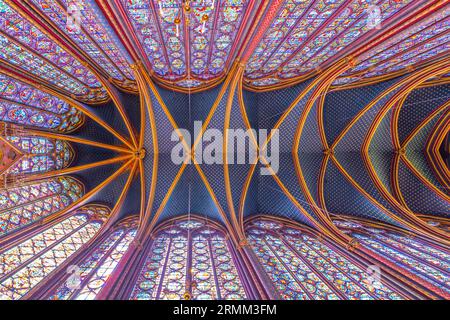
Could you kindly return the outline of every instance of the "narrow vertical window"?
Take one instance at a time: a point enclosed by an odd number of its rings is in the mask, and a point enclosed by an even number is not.
[[[200,221],[192,220],[176,222],[165,226],[156,233],[154,241],[150,242],[150,247],[138,277],[130,298],[142,300],[155,299],[169,300],[188,299],[196,300],[209,299],[245,299],[246,295],[230,249],[230,244],[222,232],[215,227]]]
[[[5,250],[0,251],[0,299],[7,300],[16,300],[22,298],[47,277],[63,263],[79,250],[90,240],[96,235],[109,212],[102,207],[91,206],[87,206],[76,211],[70,216],[64,220],[49,227],[37,234],[24,239],[12,247]]]
[[[263,219],[258,219],[247,224],[247,231],[251,246],[267,274],[283,299],[302,300],[374,299],[401,299],[402,297],[383,283],[374,283],[367,272],[357,265],[348,257],[327,243],[319,240],[314,234],[296,227],[288,226],[280,222]]]

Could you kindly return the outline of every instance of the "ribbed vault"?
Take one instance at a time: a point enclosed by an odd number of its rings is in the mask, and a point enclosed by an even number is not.
[[[69,1],[0,1],[0,157],[1,191],[12,192],[21,188],[43,188],[44,181],[56,188],[42,199],[28,199],[45,209],[30,217],[30,210],[14,213],[23,224],[1,224],[0,245],[6,246],[40,226],[51,225],[94,202],[107,208],[99,234],[103,235],[120,222],[131,221],[136,233],[132,245],[141,250],[153,234],[169,221],[194,216],[217,226],[239,250],[250,250],[245,225],[260,214],[298,225],[369,262],[384,261],[380,255],[367,249],[357,236],[336,223],[354,220],[388,226],[423,239],[440,248],[449,247],[450,192],[449,151],[450,95],[448,42],[440,44],[448,34],[448,1],[397,1],[389,8],[381,1],[385,28],[356,31],[365,14],[364,8],[353,1],[331,1],[326,12],[319,10],[325,1],[234,1],[207,1],[209,18],[202,18],[203,8],[196,0],[188,12],[189,1],[82,1],[85,25],[75,35],[64,27],[63,18],[68,9]],[[211,128],[225,134],[227,129],[253,129],[269,129],[266,139],[251,133],[248,141],[260,151],[271,149],[274,129],[279,131],[279,169],[274,169],[262,151],[254,163],[230,164],[226,140],[221,154],[224,164],[201,163],[195,156],[202,146],[203,133]],[[175,164],[170,156],[180,140],[190,163]],[[429,297],[450,297],[447,293],[416,279]],[[302,33],[298,30],[312,17],[311,28]],[[405,50],[397,52],[399,44],[408,43]],[[201,131],[197,131],[194,123],[202,121]],[[192,139],[188,142],[182,132],[189,132]],[[338,28],[336,24],[340,19],[348,22]],[[260,175],[263,167],[273,174]],[[392,273],[399,272],[386,262]],[[10,208],[0,207],[0,215]]]

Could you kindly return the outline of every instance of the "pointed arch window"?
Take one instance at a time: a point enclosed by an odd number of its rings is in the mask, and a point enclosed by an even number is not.
[[[248,223],[246,227],[249,241],[258,259],[277,290],[283,299],[296,300],[310,300],[367,299],[401,299],[401,296],[381,282],[373,283],[372,278],[348,256],[338,249],[319,239],[312,233],[300,228],[287,225],[281,222],[267,219],[257,219]]]
[[[173,222],[160,229],[155,235],[154,239],[149,245],[146,256],[131,295],[130,299],[146,300],[155,299],[167,300],[190,299],[194,300],[211,299],[246,299],[246,294],[233,258],[231,245],[223,232],[214,226],[199,220]]]
[[[106,91],[93,73],[78,60],[52,40],[48,35],[39,29],[29,21],[11,5],[2,0],[0,0],[0,60],[5,61],[5,65],[11,65],[40,78],[57,87],[61,88],[74,95],[87,100],[96,98],[100,100],[106,99],[107,95]]]
[[[121,260],[129,248],[136,234],[136,230],[137,220],[129,220],[120,223],[99,242],[87,255],[77,262],[79,278],[75,286],[70,281],[70,274],[64,273],[63,277],[58,281],[57,289],[52,291],[48,298],[54,300],[94,300],[100,293],[112,276]]]
[[[134,78],[124,49],[120,44],[113,31],[107,23],[101,11],[95,2],[96,1],[82,0],[73,1],[69,0],[58,1],[54,0],[32,0],[33,6],[54,23],[64,34],[70,38],[85,52],[95,61],[115,80],[121,81]],[[68,11],[74,9],[75,14],[79,14],[79,26],[73,26],[76,28],[70,28],[67,23]]]
[[[8,188],[0,190],[0,237],[13,231],[21,228],[52,214],[60,211],[72,203],[80,198],[83,194],[84,187],[80,182],[71,177],[59,177],[25,184],[18,187]]]
[[[50,130],[58,132],[69,132],[79,127],[83,121],[83,115],[76,109],[65,102],[53,96],[8,76],[4,74],[0,73],[0,120],[19,125],[23,125]]]
[[[331,1],[325,5],[320,1],[313,2],[305,1],[293,1],[284,10],[280,10],[277,16],[266,31],[262,40],[251,56],[248,62],[245,75],[252,85],[260,87],[277,83],[284,79],[290,79],[307,74],[322,65],[332,63],[344,49],[355,43],[374,28],[378,27],[380,22],[386,21],[408,7],[414,1],[408,0],[390,1],[386,0],[378,1],[361,1],[357,4],[339,0]],[[403,41],[402,50],[413,47]],[[395,38],[385,42],[392,46]],[[383,50],[378,46],[374,52],[378,53]],[[401,63],[403,59],[393,59],[397,62]],[[396,55],[400,50],[391,50]],[[364,78],[370,72],[366,72]],[[446,15],[441,13],[442,18]]]
[[[7,170],[7,174],[27,174],[47,172],[55,170],[59,170],[68,167],[74,158],[74,151],[69,143],[64,141],[36,136],[7,136],[6,140],[16,147],[23,155],[16,164]]]
[[[73,212],[73,214],[61,221],[53,224],[40,232],[36,234],[31,234],[17,243],[0,251],[0,300],[16,300],[21,298],[28,294],[62,264],[66,261],[96,235],[110,211],[101,206],[89,205]]]
[[[381,227],[374,224],[368,225],[355,221],[350,221],[334,220],[336,226],[359,241],[363,245],[399,267],[408,271],[450,294],[450,255],[448,251],[418,238],[407,235],[399,230],[395,230],[388,227]]]

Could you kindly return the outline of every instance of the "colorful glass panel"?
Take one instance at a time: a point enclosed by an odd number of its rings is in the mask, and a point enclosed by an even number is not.
[[[343,254],[327,244],[323,243],[304,231],[286,226],[281,223],[265,220],[256,220],[247,227],[250,242],[256,255],[267,274],[283,299],[289,299],[304,300],[308,299],[321,300],[348,299],[362,300],[375,299],[402,299],[399,295],[382,283],[374,283],[368,273],[364,271]]]
[[[247,77],[254,79],[277,69],[285,61],[286,61],[308,42],[309,39],[318,28],[327,23],[327,19],[337,10],[341,10],[340,5],[345,1],[341,0],[328,1],[322,0],[312,2],[287,0],[267,31],[263,39],[249,60],[246,71]]]
[[[39,77],[76,95],[90,98],[93,93],[90,89],[96,89],[97,98],[102,99],[106,98],[107,94],[96,77],[79,61],[59,46],[44,33],[18,13],[3,0],[0,0],[0,58],[11,64]]]
[[[7,99],[13,102],[20,103],[25,105],[57,114],[65,114],[70,110],[70,106],[65,102],[57,98],[14,79],[4,74],[0,74],[0,94],[2,98]]]
[[[0,236],[6,234],[23,227],[61,210],[80,198],[83,192],[83,188],[79,182],[69,177],[58,177],[13,188],[9,188],[0,190]]]
[[[126,253],[136,234],[136,228],[129,226],[121,226],[115,230],[109,235],[83,260],[77,264],[79,268],[78,274],[79,276],[79,284],[75,286],[68,285],[69,275],[64,276],[61,281],[62,283],[53,295],[49,298],[53,300],[67,300],[71,299],[82,300],[92,300],[96,298],[112,275],[118,264]]]
[[[404,252],[403,250],[387,245],[379,239],[372,239],[368,236],[357,234],[352,235],[364,245],[369,247],[380,254],[385,258],[406,269],[418,276],[450,293],[450,282],[449,269],[436,268],[429,259],[429,256],[423,253],[419,256],[413,256]]]
[[[103,208],[91,207],[88,209],[80,209],[75,214],[35,235],[22,241],[13,247],[4,251],[0,251],[0,299],[7,300],[15,300],[20,299],[43,280],[60,265],[75,253],[97,233],[103,223],[98,217],[103,217],[107,214]]]
[[[192,16],[190,28],[191,58],[191,70],[194,75],[206,79],[213,77],[223,71],[227,61],[230,57],[232,45],[239,30],[248,2],[241,0],[236,1],[226,0],[210,0],[201,2],[192,2]]]
[[[319,34],[315,37],[314,41],[309,42],[305,48],[298,52],[292,61],[295,61],[295,65],[287,65],[282,72],[288,72],[296,70],[296,72],[304,73],[322,64],[342,50],[346,48],[356,41],[365,34],[377,28],[371,25],[369,16],[370,7],[374,5],[378,7],[380,11],[380,25],[395,14],[412,2],[411,0],[401,0],[393,2],[389,0],[378,1],[378,0],[370,1],[354,1]]]
[[[185,23],[182,14],[182,2],[179,0],[168,0],[164,1],[160,1],[157,3],[159,12],[153,11],[156,15],[155,19],[160,26],[160,31],[164,40],[164,46],[168,59],[169,67],[171,71],[170,77],[176,78],[175,77],[184,75],[186,72],[186,63],[185,59],[186,55],[185,50],[185,32],[184,34]],[[173,22],[178,18],[180,19],[180,23],[177,24]]]
[[[54,0],[32,0],[34,7],[41,11],[46,17],[56,24],[56,26],[76,43],[82,51],[86,53],[108,73],[113,78],[122,82],[126,78],[133,79],[133,75],[128,62],[130,59],[103,15],[101,11],[93,1],[81,0],[64,0],[60,1]],[[76,12],[80,13],[79,24],[78,28],[72,28],[67,24],[68,15],[68,7],[74,7]]]
[[[328,1],[320,0],[310,2],[302,1],[286,0],[278,14],[265,34],[260,44],[253,53],[248,62],[245,75],[248,82],[254,86],[267,86],[283,80],[305,75],[323,65],[328,64],[339,57],[339,53],[353,45],[365,35],[371,32],[375,33],[383,27],[383,23],[409,6],[414,1],[408,0],[392,1],[386,0],[354,1],[346,2],[339,0]],[[411,40],[415,44],[425,41],[427,35],[416,34]],[[433,17],[433,23],[446,17],[446,8],[438,13],[439,17]],[[368,59],[364,67],[373,66],[377,59]],[[440,52],[436,51],[425,57],[418,58],[416,62],[422,61]],[[400,63],[404,68],[409,61],[407,57],[403,57]],[[353,81],[353,77],[346,80],[337,80],[336,84]],[[403,31],[399,37],[406,37],[408,31]],[[441,24],[448,24],[448,21],[442,20]],[[383,44],[392,44],[392,39]],[[389,72],[383,69],[380,74]],[[399,41],[399,45],[404,43]]]
[[[28,85],[22,82],[0,73],[0,119],[4,121],[19,124],[39,127],[40,128],[51,129],[62,132],[70,131],[78,127],[82,122],[82,116],[79,111],[65,102],[49,94]]]
[[[80,112],[65,102],[55,97],[8,76],[0,73],[0,119],[3,121],[30,126],[35,126],[40,128],[51,129],[62,132],[70,131],[78,127],[82,122],[82,116]]]
[[[450,20],[445,18],[450,12],[450,8],[448,8],[443,11],[436,14],[427,19],[425,19],[404,31],[393,39],[389,41],[384,42],[373,50],[365,54],[365,60],[358,64],[356,67],[349,71],[349,73],[358,72],[371,66],[379,64],[381,61],[390,59],[392,56],[400,54],[405,51],[409,50],[421,43],[430,39],[449,30],[450,26]]]
[[[67,142],[53,139],[38,137],[10,136],[6,139],[24,153],[24,156],[6,172],[10,174],[26,174],[44,172],[66,168],[71,162],[74,156],[73,152]]]
[[[144,300],[154,299],[175,300],[189,298],[194,300],[211,299],[245,299],[246,295],[241,282],[229,248],[229,244],[222,233],[198,221],[185,221],[173,225],[159,232],[152,243],[131,295],[131,299]]]
[[[358,65],[345,73],[338,83],[346,83],[353,82],[359,79],[383,74],[401,69],[419,62],[427,60],[440,53],[445,49],[445,46],[438,46],[446,42],[446,37],[450,27],[450,21],[448,17],[450,13],[450,7],[447,6],[429,17],[424,19],[390,39],[382,43],[374,49],[364,54],[359,58],[361,61]],[[358,78],[352,78],[349,74],[366,72]],[[415,60],[411,60],[414,56]],[[368,73],[369,67],[371,71]]]
[[[191,1],[189,13],[182,9],[183,1],[179,0],[167,0],[163,1],[151,0],[121,0],[122,5],[155,73],[164,79],[170,81],[174,81],[177,86],[188,88],[201,86],[205,80],[216,78],[223,72],[234,54],[232,49],[245,15],[249,1],[245,0],[217,0]],[[189,49],[189,61],[185,59]],[[185,24],[188,19],[190,24]]]
[[[127,15],[133,26],[134,31],[145,51],[153,69],[157,75],[161,76],[166,75],[169,71],[169,64],[164,47],[163,40],[161,37],[155,16],[153,4],[148,0],[121,0],[121,3],[124,8]]]
[[[360,242],[364,246],[379,254],[385,259],[408,271],[430,283],[442,289],[448,293],[450,292],[450,255],[445,251],[426,242],[401,234],[401,233],[373,227],[367,227],[362,224],[347,226],[345,222],[335,221],[335,224],[340,228],[342,228]]]
[[[62,117],[46,111],[39,110],[14,103],[8,102],[0,99],[0,120],[14,124],[31,126],[39,128],[55,130],[55,132],[59,128],[68,127],[68,123],[63,120]],[[79,122],[76,115],[77,119],[73,119]]]

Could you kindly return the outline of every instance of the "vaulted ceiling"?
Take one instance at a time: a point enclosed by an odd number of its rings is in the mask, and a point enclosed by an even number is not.
[[[448,237],[441,229],[427,223],[427,218],[450,218],[448,161],[449,103],[449,45],[448,36],[450,4],[446,1],[414,1],[274,0],[270,1],[242,0],[113,0],[0,0],[0,116],[3,137],[34,136],[70,144],[73,159],[54,171],[15,175],[12,164],[24,155],[7,138],[0,141],[4,160],[0,167],[4,183],[14,184],[62,175],[71,175],[85,184],[86,193],[58,214],[92,201],[106,203],[112,210],[110,224],[127,215],[139,215],[138,239],[144,237],[162,221],[191,212],[222,223],[238,242],[244,239],[243,220],[248,216],[259,213],[281,216],[309,225],[345,243],[349,239],[332,224],[332,216],[353,216],[385,222],[411,230],[417,230],[436,240]],[[261,176],[258,169],[268,166],[264,157],[256,164],[209,164],[195,162],[177,165],[170,160],[175,143],[171,133],[186,128],[194,138],[194,121],[203,121],[204,129],[214,128],[223,131],[230,128],[280,129],[280,169],[275,175]],[[268,148],[268,141],[254,139],[260,149]],[[194,139],[184,147],[193,152],[198,146]]]

